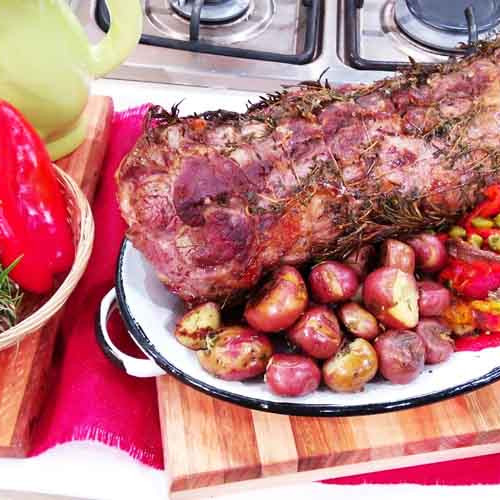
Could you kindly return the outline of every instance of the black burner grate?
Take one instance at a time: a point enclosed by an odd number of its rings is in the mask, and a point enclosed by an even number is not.
[[[390,71],[395,71],[405,69],[410,67],[410,63],[397,63],[386,61],[376,61],[363,58],[360,53],[360,35],[358,23],[358,10],[362,9],[364,4],[364,0],[345,0],[345,24],[344,28],[345,40],[345,54],[347,61],[351,67],[361,70]]]
[[[251,0],[206,0],[199,2],[200,8],[200,22],[208,24],[220,24],[233,21],[244,15],[248,10],[250,6]],[[197,0],[169,0],[169,4],[177,14],[189,20],[192,14],[196,9]]]
[[[487,34],[494,28],[500,25],[500,0],[398,0],[395,4],[395,21],[398,27],[405,35],[423,48],[429,48],[443,55],[469,54],[475,50],[474,45],[478,40],[480,34]],[[393,71],[402,70],[411,67],[410,63],[366,59],[361,55],[360,46],[360,27],[359,23],[360,13],[364,6],[364,0],[345,0],[345,23],[344,28],[345,56],[348,63],[351,67],[362,70]]]
[[[321,5],[323,0],[302,0],[302,4],[306,10],[306,25],[303,49],[296,54],[285,54],[212,44],[198,39],[200,23],[200,16],[198,16],[198,24],[194,27],[192,21],[189,30],[191,39],[187,41],[154,35],[145,34],[141,35],[140,43],[155,46],[187,51],[248,59],[301,65],[313,61],[319,42],[319,33],[321,22]],[[108,32],[110,25],[109,13],[104,0],[97,0],[95,14],[97,23],[102,30]]]

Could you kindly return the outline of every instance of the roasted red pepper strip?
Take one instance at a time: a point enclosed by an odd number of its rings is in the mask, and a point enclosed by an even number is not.
[[[500,332],[500,312],[498,306],[498,301],[492,300],[474,300],[469,303],[472,308],[475,321],[478,329],[485,332]]]
[[[478,234],[485,239],[492,234],[500,234],[500,229],[495,228],[489,229],[479,229],[473,226],[471,221],[477,217],[481,217],[488,218],[496,216],[500,213],[500,185],[492,185],[485,189],[484,193],[487,199],[481,203],[470,213],[463,218],[462,225],[466,230],[468,235],[473,234]]]
[[[500,286],[500,264],[481,260],[470,263],[456,259],[450,258],[446,267],[440,274],[440,279],[457,293],[471,299],[483,299],[487,298],[490,291],[497,290]]]
[[[468,221],[476,217],[483,217],[487,218],[492,217],[500,213],[500,185],[496,184],[488,187],[484,190],[484,194],[487,199],[478,205],[467,217]]]
[[[455,344],[455,351],[479,351],[483,349],[492,347],[496,347],[500,346],[500,332],[495,332],[490,334],[484,333],[477,335],[467,336],[461,337],[456,339]]]
[[[5,268],[22,254],[22,258],[9,275],[25,290],[37,293],[44,293],[50,291],[54,284],[55,275],[68,271],[74,259],[74,244],[65,201],[52,164],[44,144],[34,129],[14,107],[4,101],[0,101],[0,261]]]

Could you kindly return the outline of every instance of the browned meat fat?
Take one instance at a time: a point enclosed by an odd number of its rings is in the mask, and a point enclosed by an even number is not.
[[[263,274],[284,263],[295,264],[329,255],[341,258],[362,243],[444,226],[478,201],[483,186],[499,180],[500,112],[500,43],[483,44],[474,56],[432,69],[417,68],[401,76],[367,85],[336,88],[309,82],[265,99],[241,114],[220,111],[180,119],[175,109],[169,113],[156,107],[150,111],[144,133],[117,172],[121,211],[129,227],[128,238],[154,265],[162,282],[188,302],[230,299],[254,286]]]

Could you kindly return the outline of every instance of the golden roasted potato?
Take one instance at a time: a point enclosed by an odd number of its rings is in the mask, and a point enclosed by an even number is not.
[[[212,302],[207,302],[196,307],[189,311],[177,322],[175,330],[175,337],[184,346],[194,350],[206,349],[206,338],[207,334],[217,331],[221,326],[221,318],[219,306]]]

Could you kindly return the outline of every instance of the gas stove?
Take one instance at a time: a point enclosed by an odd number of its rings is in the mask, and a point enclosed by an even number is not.
[[[113,78],[259,91],[269,91],[284,85],[322,78],[334,83],[369,82],[408,66],[411,60],[421,63],[437,63],[470,50],[470,44],[480,39],[494,36],[500,24],[500,0],[142,0],[144,12],[144,28],[139,46],[124,64],[109,76]],[[69,0],[92,40],[98,40],[109,27],[109,17],[104,0]]]

